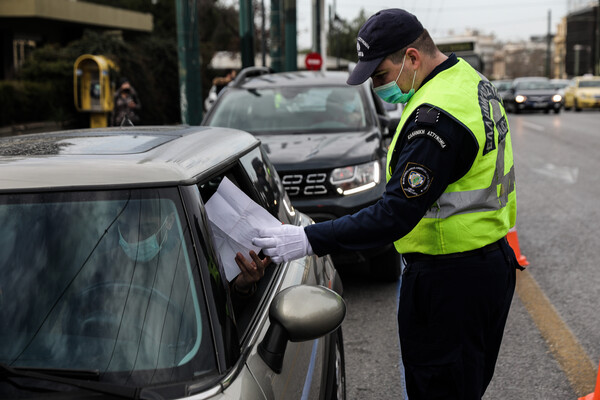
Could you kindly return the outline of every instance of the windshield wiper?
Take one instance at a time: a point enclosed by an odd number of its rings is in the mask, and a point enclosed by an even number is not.
[[[133,399],[141,399],[140,395],[141,389],[136,387],[130,387],[106,383],[87,381],[68,377],[56,376],[59,374],[66,374],[73,377],[77,372],[73,370],[49,369],[24,368],[22,367],[16,368],[0,363],[0,381],[10,381],[9,378],[25,378],[60,383],[99,393],[107,394],[124,398]],[[83,375],[93,376],[98,371],[84,371],[78,372]],[[42,370],[46,373],[37,372]]]

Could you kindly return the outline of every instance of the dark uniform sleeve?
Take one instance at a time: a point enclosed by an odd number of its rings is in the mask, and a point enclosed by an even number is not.
[[[427,106],[422,106],[415,115],[397,144],[392,161],[397,161],[391,178],[382,197],[377,203],[354,214],[308,226],[305,230],[313,251],[318,255],[337,253],[348,250],[362,250],[380,246],[394,242],[411,231],[440,196],[449,184],[459,179],[470,169],[478,150],[477,142],[471,132],[449,116],[438,110]]]

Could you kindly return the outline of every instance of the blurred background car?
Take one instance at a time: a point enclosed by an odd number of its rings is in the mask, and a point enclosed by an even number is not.
[[[344,348],[340,326],[345,314],[341,280],[329,257],[308,256],[295,261],[269,265],[253,292],[241,295],[229,283],[222,264],[226,257],[234,257],[216,246],[216,233],[207,221],[206,204],[225,177],[282,223],[304,226],[313,222],[305,215],[293,209],[278,176],[257,139],[248,133],[224,128],[147,126],[31,134],[0,139],[0,320],[0,372],[0,398],[71,398],[234,399],[265,398],[265,392],[278,399],[293,398],[343,399],[345,395]],[[254,168],[260,163],[269,176],[260,177]]]
[[[503,98],[504,105],[507,112],[519,113],[523,111],[539,111],[559,113],[562,106],[562,96],[556,93],[557,91],[548,78],[540,77],[522,77],[514,79],[512,85]]]
[[[561,103],[564,108],[565,95],[565,91],[568,86],[572,84],[572,80],[570,79],[551,79],[550,81],[556,90],[558,94],[562,97],[561,102]]]
[[[511,89],[512,83],[512,79],[506,79],[504,80],[492,80],[491,82],[496,88],[501,99],[505,97],[507,91]]]
[[[600,77],[588,75],[574,78],[572,84],[565,89],[565,101],[564,105],[565,109],[569,110],[574,107],[575,111],[580,111],[583,109],[600,108]]]
[[[305,71],[274,73],[267,69],[255,67],[241,71],[234,82],[222,93],[202,121],[203,125],[243,129],[260,138],[270,158],[282,179],[283,184],[295,207],[317,221],[325,221],[353,213],[378,201],[385,190],[385,163],[388,144],[399,120],[390,118],[378,96],[373,92],[370,80],[361,85],[351,86],[345,84],[349,73],[328,71]],[[401,270],[401,259],[392,244],[368,251],[332,254],[336,266],[343,269],[342,265],[368,261],[373,275],[386,280],[398,280]]]

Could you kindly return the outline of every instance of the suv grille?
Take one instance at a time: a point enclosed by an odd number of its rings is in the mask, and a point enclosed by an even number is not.
[[[287,192],[290,197],[313,196],[322,196],[330,193],[330,186],[327,180],[328,174],[324,172],[312,172],[308,173],[283,174],[282,181]]]

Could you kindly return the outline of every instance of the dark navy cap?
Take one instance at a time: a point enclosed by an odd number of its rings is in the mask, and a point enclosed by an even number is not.
[[[358,62],[348,79],[347,83],[351,85],[357,85],[366,81],[373,73],[377,67],[385,57],[407,46],[413,42],[421,35],[424,30],[423,26],[413,14],[401,9],[387,9],[378,12],[369,18],[359,31],[357,41]]]

